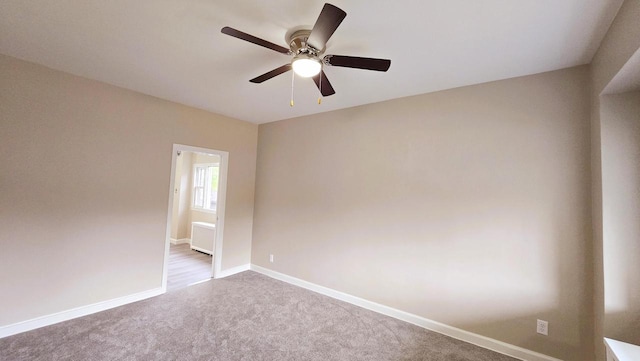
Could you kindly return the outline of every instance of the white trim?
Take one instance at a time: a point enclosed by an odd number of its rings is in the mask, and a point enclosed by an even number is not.
[[[623,342],[608,338],[604,338],[604,341],[607,352],[607,361],[634,361],[640,360],[640,346]]]
[[[170,243],[174,245],[186,244],[190,244],[191,243],[191,239],[187,238],[178,239],[170,238]]]
[[[4,326],[0,327],[0,338],[5,337],[61,322],[88,315],[142,300],[159,295],[164,293],[160,287],[153,289],[121,297],[96,303],[67,310]]]
[[[218,275],[217,279],[226,277],[239,273],[250,270],[252,266],[252,265],[248,264],[244,264],[244,265],[237,266],[220,272]]]
[[[204,222],[192,222],[192,228],[194,224],[195,225],[212,230],[215,230],[215,225],[214,223]]]
[[[199,284],[213,280],[211,279],[213,278],[209,278],[199,281],[194,282],[187,285],[187,287],[192,286],[198,284]]]
[[[222,270],[222,256],[225,221],[226,207],[227,184],[229,157],[229,152],[220,152],[216,153],[220,156],[218,191],[218,196],[216,214],[216,236],[215,240],[212,270],[212,278],[221,278]]]
[[[171,226],[172,222],[173,206],[177,152],[189,152],[219,155],[220,159],[219,165],[220,169],[219,172],[218,195],[216,215],[216,238],[214,246],[214,254],[212,258],[212,278],[218,278],[221,271],[221,267],[223,252],[223,241],[226,203],[227,177],[229,157],[229,152],[178,144],[173,144],[171,160],[171,167],[169,193],[169,199],[167,217],[164,260],[162,278],[162,291],[166,292],[167,288],[168,272],[168,266],[171,238]]]
[[[396,309],[370,301],[322,286],[259,266],[251,264],[251,270],[281,281],[319,293],[366,309],[401,320],[438,333],[500,353],[522,360],[529,361],[562,361],[559,359],[503,342],[457,328],[413,314]]]

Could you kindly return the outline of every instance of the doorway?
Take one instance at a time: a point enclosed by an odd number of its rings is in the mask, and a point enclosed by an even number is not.
[[[223,151],[174,144],[172,156],[169,202],[162,285],[164,291],[172,291],[215,278],[220,274],[221,266],[225,208],[228,153]]]

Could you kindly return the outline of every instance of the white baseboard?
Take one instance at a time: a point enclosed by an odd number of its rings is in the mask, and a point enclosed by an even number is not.
[[[237,266],[229,269],[223,270],[214,278],[218,279],[226,277],[242,272],[252,269],[250,264],[245,264],[243,265]]]
[[[187,238],[178,239],[170,238],[170,243],[174,245],[186,244],[190,244],[191,243],[191,239]]]
[[[145,299],[159,295],[163,293],[162,288],[157,288],[134,294],[92,304],[48,315],[43,316],[28,320],[0,327],[0,338],[1,338],[28,331],[38,328],[73,319],[113,308]]]
[[[338,291],[306,281],[284,274],[259,266],[251,264],[251,270],[281,281],[313,291],[360,307],[410,323],[426,329],[500,353],[522,360],[529,361],[562,361],[559,359],[506,343],[431,320],[425,318],[420,316],[386,306]]]

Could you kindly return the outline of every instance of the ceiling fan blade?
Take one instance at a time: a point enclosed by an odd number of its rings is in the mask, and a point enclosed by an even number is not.
[[[290,49],[286,48],[243,32],[229,27],[223,27],[220,31],[224,34],[247,41],[266,48],[285,54],[289,53]]]
[[[346,16],[346,12],[326,2],[307,40],[307,44],[317,50],[322,51],[325,47],[326,43]]]
[[[392,60],[385,59],[369,58],[346,56],[338,55],[328,55],[324,57],[324,61],[333,66],[354,68],[371,70],[380,71],[386,72],[389,68]]]
[[[261,83],[274,77],[281,74],[291,70],[291,64],[287,64],[268,72],[250,80],[250,82],[255,83]]]
[[[313,79],[321,93],[323,97],[329,96],[335,94],[335,91],[332,86],[323,70],[318,75],[314,76]]]

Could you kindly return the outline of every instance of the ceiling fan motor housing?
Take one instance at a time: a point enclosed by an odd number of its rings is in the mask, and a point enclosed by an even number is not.
[[[311,33],[311,30],[299,30],[292,33],[287,40],[291,50],[292,54],[296,55],[304,53],[304,54],[308,54],[314,57],[319,57],[323,53],[325,49],[316,49],[307,44],[307,40]]]

